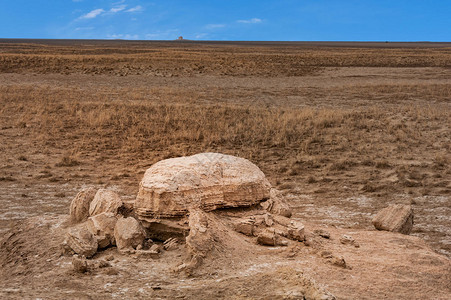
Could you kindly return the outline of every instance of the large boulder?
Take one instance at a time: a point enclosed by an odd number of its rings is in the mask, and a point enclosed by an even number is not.
[[[92,216],[105,212],[109,212],[114,214],[118,213],[119,208],[123,206],[123,202],[121,200],[119,195],[113,191],[104,189],[99,189],[95,195],[94,198],[90,204],[89,211],[89,215]]]
[[[85,224],[80,224],[80,225],[70,228],[66,234],[66,238],[63,244],[65,247],[69,247],[74,253],[84,256],[88,258],[92,256],[97,252],[98,246],[97,240],[95,236],[87,229]]]
[[[151,220],[162,217],[166,218],[187,216],[189,209],[200,209],[206,211],[210,211],[220,208],[225,208],[251,206],[269,198],[271,186],[263,173],[256,165],[245,159],[217,153],[204,153],[191,156],[169,159],[158,162],[149,168],[144,174],[135,203],[135,213],[140,220]]]
[[[410,234],[413,226],[413,217],[414,219],[413,211],[410,205],[394,204],[396,205],[391,205],[381,210],[372,220],[372,222],[376,229],[406,234]]]
[[[118,250],[132,250],[137,248],[137,246],[142,245],[146,236],[144,230],[141,225],[136,219],[132,217],[126,218],[120,218],[116,223],[114,231],[114,235],[116,243]]]
[[[117,220],[117,218],[115,214],[109,212],[105,212],[91,217],[87,220],[86,225],[87,229],[97,238],[99,248],[105,248],[115,243],[114,235],[114,231]]]
[[[96,194],[97,190],[91,187],[83,190],[78,193],[72,201],[70,207],[70,218],[73,223],[78,223],[86,221],[89,216],[89,212],[90,204],[94,198]]]

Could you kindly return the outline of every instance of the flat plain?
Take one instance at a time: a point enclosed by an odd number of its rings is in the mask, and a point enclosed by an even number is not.
[[[144,170],[161,159],[205,152],[219,152],[247,158],[260,167],[274,186],[283,192],[294,211],[294,217],[320,225],[372,230],[371,217],[390,203],[411,203],[415,213],[415,223],[412,235],[423,238],[436,252],[449,257],[451,253],[451,118],[451,45],[447,43],[332,43],[208,42],[176,41],[172,42],[0,40],[0,229],[3,233],[16,221],[27,217],[67,213],[70,201],[81,188],[86,186],[107,187],[117,190],[124,198],[134,199]]]

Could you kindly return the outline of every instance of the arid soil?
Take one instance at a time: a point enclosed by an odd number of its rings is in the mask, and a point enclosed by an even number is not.
[[[450,152],[451,46],[447,44],[369,44],[231,43],[82,41],[78,42],[14,41],[0,41],[0,233],[7,238],[0,251],[2,283],[0,294],[7,298],[98,298],[195,297],[271,298],[289,294],[301,269],[340,299],[396,298],[413,299],[429,298],[446,299],[449,295],[451,243],[451,183]],[[306,224],[306,229],[327,228],[333,238],[329,240],[318,238],[315,245],[294,250],[249,247],[256,255],[229,258],[231,263],[219,260],[217,267],[208,266],[193,278],[184,278],[171,272],[172,261],[180,258],[181,250],[165,253],[156,264],[136,259],[136,269],[120,255],[114,259],[119,275],[105,275],[98,269],[87,275],[71,274],[68,258],[60,257],[61,229],[54,225],[62,222],[72,199],[83,186],[115,188],[124,199],[135,199],[144,170],[161,159],[209,151],[225,153],[247,158],[260,167],[275,187],[283,191],[294,211],[294,217]],[[412,203],[415,215],[412,237],[375,231],[370,220],[378,210],[392,203]],[[324,248],[344,257],[352,270],[330,265],[321,254]],[[355,248],[341,245],[338,240],[342,234],[351,234],[362,246]],[[42,226],[34,227],[24,219],[37,216]],[[55,236],[45,235],[47,227],[55,232]],[[23,230],[13,236],[10,228]]]

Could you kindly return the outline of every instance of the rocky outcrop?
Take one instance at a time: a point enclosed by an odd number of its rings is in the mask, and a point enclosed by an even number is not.
[[[372,220],[372,222],[376,229],[402,233],[403,234],[410,234],[413,226],[413,220],[414,216],[413,211],[410,205],[394,204],[396,205],[391,205],[381,210]]]
[[[113,191],[104,189],[99,189],[95,195],[94,198],[90,204],[89,211],[89,215],[92,216],[105,212],[109,212],[117,215],[119,209],[123,204],[118,194]]]
[[[131,250],[135,249],[140,245],[142,245],[146,236],[144,231],[140,223],[136,219],[132,217],[126,218],[120,218],[116,223],[114,230],[114,235],[116,243],[118,250]]]
[[[98,246],[97,240],[95,236],[86,228],[85,224],[82,224],[75,227],[70,228],[66,234],[66,238],[63,244],[66,247],[70,248],[74,253],[78,254],[87,258],[91,257],[97,252]]]
[[[105,212],[100,214],[90,217],[86,223],[87,228],[97,239],[99,248],[105,248],[111,245],[115,245],[114,232],[115,226],[117,221],[117,217],[114,213]]]
[[[89,216],[89,212],[90,204],[94,198],[96,194],[97,190],[91,187],[83,190],[78,193],[72,201],[70,207],[70,220],[74,223],[78,223],[86,221]]]
[[[245,159],[217,153],[203,153],[192,156],[168,159],[156,163],[147,170],[140,184],[139,192],[135,202],[135,213],[140,220],[151,220],[155,218],[160,218],[182,217],[187,215],[190,209],[200,209],[206,211],[210,211],[220,208],[251,206],[269,198],[271,185],[257,166]]]

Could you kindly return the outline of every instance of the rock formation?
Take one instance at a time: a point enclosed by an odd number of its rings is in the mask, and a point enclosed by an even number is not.
[[[396,205],[391,205],[383,209],[373,218],[372,222],[376,229],[402,233],[405,234],[410,234],[413,226],[413,217],[414,219],[413,211],[410,205],[394,204]]]
[[[142,245],[145,238],[145,233],[140,223],[136,219],[132,217],[126,218],[120,218],[116,223],[114,230],[114,235],[116,243],[118,250],[131,250],[135,249],[140,245]]]
[[[221,208],[246,207],[253,205],[270,198],[270,184],[261,170],[249,161],[245,159],[217,153],[201,153],[193,156],[169,159],[158,162],[149,168],[144,174],[135,203],[135,213],[140,220],[152,220],[156,218],[163,218],[182,217],[188,214],[189,209],[200,209],[206,211],[210,211]]]
[[[89,210],[90,204],[94,198],[97,192],[95,188],[88,188],[79,192],[76,196],[72,201],[70,207],[70,217],[72,222],[77,223],[86,221],[89,216]]]
[[[123,204],[118,194],[113,191],[104,189],[99,189],[95,195],[94,198],[90,204],[89,211],[89,216],[94,216],[101,213],[106,212],[117,214],[119,209]]]
[[[92,257],[97,251],[98,247],[98,243],[96,237],[87,229],[85,223],[80,225],[76,226],[69,229],[66,235],[66,238],[63,244],[66,247],[68,247],[78,254],[86,257],[87,258]]]
[[[105,248],[111,245],[115,245],[114,231],[116,224],[117,220],[117,216],[110,212],[106,212],[90,217],[86,223],[87,228],[92,234],[96,236],[98,243],[99,248]]]
[[[87,203],[90,216],[86,222],[69,230],[66,244],[73,252],[90,258],[97,250],[116,245],[118,250],[154,258],[160,254],[155,248],[169,250],[180,241],[184,241],[188,260],[177,269],[189,273],[202,263],[213,249],[226,247],[230,240],[239,241],[245,239],[241,234],[251,237],[256,244],[272,246],[286,246],[291,243],[304,242],[304,227],[300,222],[290,219],[291,211],[279,192],[273,189],[263,173],[256,165],[245,159],[217,153],[205,153],[191,156],[163,160],[153,165],[145,172],[132,210],[122,209],[124,205],[117,193],[100,188],[91,201],[94,190],[82,191],[74,200],[74,207],[84,207],[82,217],[76,217],[80,221],[85,220]],[[229,218],[220,214],[226,209],[238,209]],[[151,239],[166,241],[163,246],[153,245]]]

